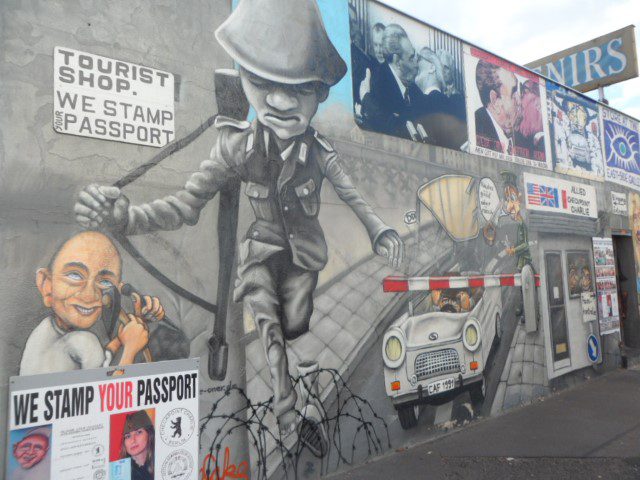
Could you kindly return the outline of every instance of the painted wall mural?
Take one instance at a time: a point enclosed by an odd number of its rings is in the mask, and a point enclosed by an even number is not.
[[[471,152],[491,157],[546,169],[551,169],[551,164],[546,117],[546,95],[545,82],[537,75],[491,54],[470,46],[464,45],[465,71],[474,73],[465,77],[468,95],[469,137],[472,145]]]
[[[606,161],[606,180],[637,189],[640,188],[640,156],[639,127],[638,121],[602,106],[600,110],[604,140],[604,157]]]
[[[37,46],[40,78],[3,63],[21,99],[40,91],[33,104],[12,102],[0,129],[8,160],[0,178],[0,210],[3,214],[1,300],[8,310],[4,376],[26,375],[194,357],[201,357],[199,478],[313,478],[362,461],[423,436],[505,410],[551,392],[553,361],[571,360],[570,327],[584,320],[569,310],[556,318],[540,303],[544,254],[550,249],[548,225],[572,218],[593,229],[600,210],[609,210],[601,177],[620,179],[619,195],[636,185],[637,124],[499,58],[371,0],[240,0],[232,2],[201,2],[163,26],[168,35],[161,48],[144,49],[139,42],[155,38],[157,18],[134,36],[123,33],[122,12],[107,4],[101,27],[124,42],[122,49],[45,32]],[[560,246],[555,269],[546,272],[558,286],[566,285],[567,306],[595,288],[589,249]],[[172,113],[163,141],[93,135],[59,125],[70,114],[92,123],[132,120],[136,133],[158,127],[160,111]],[[48,4],[41,6],[57,32],[80,28],[84,18],[65,19]],[[154,97],[142,69],[172,78]],[[635,235],[640,195],[629,194],[629,220]],[[133,97],[152,110],[141,116],[125,107]],[[80,73],[97,75],[91,88],[79,88]],[[207,37],[187,26],[200,21],[212,29]],[[26,13],[17,5],[11,12],[21,30]],[[63,103],[53,86],[75,97]],[[9,440],[20,446],[28,431]],[[114,101],[119,107],[117,119],[110,119]],[[20,39],[9,50],[24,51]],[[63,52],[75,52],[69,66]],[[560,174],[584,177],[571,182]]]
[[[461,42],[374,2],[368,2],[359,8],[355,2],[350,4],[351,53],[355,119],[360,127],[377,132],[453,149],[461,149],[466,143],[466,112],[461,55]]]
[[[594,180],[603,180],[604,172],[598,108],[596,103],[578,95],[552,82],[546,81],[547,91],[548,111],[551,136],[553,147],[553,155],[556,171]]]

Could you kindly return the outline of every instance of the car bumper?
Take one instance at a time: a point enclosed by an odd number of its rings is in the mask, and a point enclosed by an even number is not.
[[[394,406],[411,404],[438,403],[451,397],[453,397],[471,388],[483,380],[482,372],[478,374],[464,378],[462,374],[456,375],[455,382],[455,388],[435,395],[428,395],[426,385],[418,384],[414,390],[391,397],[392,402]],[[429,379],[429,383],[452,377],[449,375]]]

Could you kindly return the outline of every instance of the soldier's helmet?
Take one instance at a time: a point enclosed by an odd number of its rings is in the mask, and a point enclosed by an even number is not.
[[[240,0],[239,4],[215,33],[218,42],[239,65],[258,76],[278,83],[295,84],[317,81],[333,86],[344,76],[347,70],[346,65],[327,35],[316,0]]]

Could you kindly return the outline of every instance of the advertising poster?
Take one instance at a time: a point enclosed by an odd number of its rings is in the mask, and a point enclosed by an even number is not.
[[[597,210],[596,191],[592,186],[568,181],[562,179],[530,174],[525,172],[523,175],[525,186],[526,209],[548,212],[562,213],[584,217],[597,218]]]
[[[628,205],[627,198],[626,194],[612,191],[611,193],[612,213],[615,214],[624,216],[628,216]]]
[[[54,49],[54,128],[56,132],[157,147],[162,147],[174,139],[174,77],[172,73],[59,46]]]
[[[598,106],[594,101],[578,95],[555,83],[547,81],[547,109],[555,171],[593,180],[604,181],[604,168],[600,135],[600,123],[598,117]]]
[[[615,262],[613,250],[613,243],[611,238],[605,238],[596,237],[592,238],[595,270],[598,311],[598,315],[601,335],[619,332],[620,322],[618,304],[617,283],[615,269]]]
[[[361,3],[362,9],[350,8],[351,58],[355,123],[364,129],[457,150],[463,148],[467,141],[466,111],[462,59],[462,45],[460,41],[375,2],[368,1]],[[396,49],[396,53],[384,56],[384,44]]]
[[[6,480],[45,480],[66,479],[107,480],[159,479],[192,480],[197,478],[198,440],[198,359],[181,360],[130,365],[125,370],[111,369],[80,370],[53,374],[12,377],[10,381],[8,458],[5,475]]]
[[[602,122],[604,156],[606,164],[605,171],[605,179],[640,191],[640,166],[639,125],[637,121],[611,109],[600,106],[600,115]]]
[[[549,170],[552,169],[550,147],[545,139],[549,138],[548,130],[545,80],[535,74],[495,56],[471,46],[464,45],[464,58],[467,99],[467,111],[470,145],[470,152],[484,156]]]

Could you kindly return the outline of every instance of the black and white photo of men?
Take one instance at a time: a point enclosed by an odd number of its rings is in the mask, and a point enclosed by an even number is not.
[[[354,110],[357,124],[366,129],[390,135],[454,149],[463,149],[467,141],[466,111],[462,70],[461,43],[446,41],[443,33],[419,23],[374,2],[359,3],[357,8],[352,1],[350,5],[354,102]],[[358,52],[373,52],[373,68],[363,68],[362,56]]]

